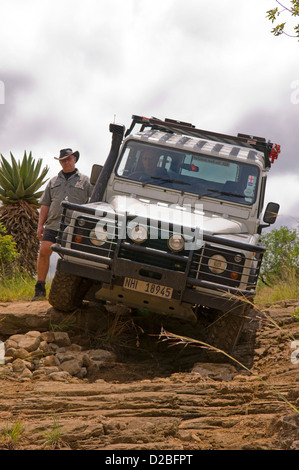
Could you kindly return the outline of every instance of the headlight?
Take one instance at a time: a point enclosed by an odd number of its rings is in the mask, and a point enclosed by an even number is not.
[[[169,238],[168,243],[168,245],[171,251],[176,252],[178,252],[184,249],[185,243],[185,241],[182,235],[178,234],[174,234]]]
[[[101,246],[106,242],[108,238],[108,234],[106,229],[104,227],[100,226],[96,226],[95,228],[91,230],[90,235],[90,241],[96,246]]]
[[[211,257],[208,262],[208,266],[211,272],[215,274],[220,274],[224,272],[226,270],[227,266],[227,262],[224,256],[220,255],[221,254],[216,254]]]
[[[86,225],[86,220],[82,218],[78,218],[77,221],[78,226],[83,227]]]
[[[128,235],[131,240],[135,243],[140,244],[146,241],[148,237],[148,235],[147,228],[141,225],[135,225],[130,227],[130,225],[128,225]]]

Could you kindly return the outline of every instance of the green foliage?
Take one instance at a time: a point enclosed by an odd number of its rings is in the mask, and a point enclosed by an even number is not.
[[[289,2],[290,6],[286,6],[277,0],[276,1],[282,9],[282,11],[277,7],[267,11],[267,18],[273,23],[278,20],[278,19],[281,14],[286,12],[293,17],[299,17],[299,0],[290,0]],[[299,41],[299,24],[293,26],[294,35],[290,34],[285,31],[285,27],[287,22],[283,22],[278,24],[273,28],[271,32],[276,36],[280,36],[280,35],[284,34],[291,37],[297,37]]]
[[[291,299],[299,299],[299,277],[294,275],[292,272],[289,277],[285,280],[277,279],[273,282],[271,286],[260,283],[257,288],[257,294],[255,300],[255,304],[262,306],[267,306],[282,301],[287,301]]]
[[[48,172],[48,166],[41,170],[42,161],[40,158],[36,163],[32,156],[31,151],[28,157],[25,151],[22,161],[17,162],[11,152],[11,165],[1,154],[0,181],[0,199],[3,204],[10,204],[18,201],[22,199],[33,205],[38,205],[38,200],[42,193],[42,191],[37,191],[45,182],[45,177]]]
[[[293,315],[297,320],[299,320],[299,308],[297,308],[295,312],[294,311]]]
[[[0,277],[6,274],[9,268],[11,268],[11,263],[17,259],[19,255],[16,249],[16,244],[13,240],[12,236],[6,234],[6,228],[0,222]]]
[[[8,422],[2,434],[1,435],[1,439],[3,443],[5,448],[9,450],[14,450],[16,447],[20,442],[23,436],[25,430],[21,421],[18,421],[9,427]]]
[[[295,229],[291,229],[285,226],[283,226],[278,229],[275,229],[268,233],[262,236],[261,241],[265,245],[267,250],[264,256],[261,268],[260,276],[263,282],[268,285],[272,285],[278,280],[287,280],[292,274],[297,278],[299,274],[299,232]]]
[[[62,447],[63,443],[63,436],[61,427],[55,415],[53,415],[53,424],[52,429],[51,429],[43,434],[46,439],[43,445],[52,449],[59,449]]]
[[[0,200],[2,204],[0,207],[0,221],[6,228],[8,234],[12,236],[17,245],[17,249],[20,255],[17,262],[19,267],[32,274],[36,274],[37,257],[40,243],[37,233],[39,199],[42,193],[40,190],[41,186],[46,182],[45,177],[48,171],[48,167],[42,168],[42,161],[40,158],[36,163],[30,151],[29,156],[25,151],[22,161],[17,161],[11,153],[11,164],[1,154],[0,163]]]
[[[0,286],[0,301],[3,302],[26,301],[30,301],[32,298],[32,294],[34,291],[34,287],[36,282],[36,278],[25,272],[19,270],[17,265],[10,274],[5,276],[1,279]]]

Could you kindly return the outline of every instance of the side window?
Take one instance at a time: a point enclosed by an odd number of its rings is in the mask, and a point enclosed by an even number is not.
[[[132,172],[137,171],[138,163],[141,152],[142,151],[134,146],[132,146],[128,145],[125,149],[122,155],[122,157],[117,168],[117,173],[119,176],[123,176],[125,177],[132,173]]]
[[[128,166],[127,163],[130,150],[128,146],[125,150],[125,151],[119,165],[117,169],[117,172],[119,176],[123,176],[126,174],[126,170]]]

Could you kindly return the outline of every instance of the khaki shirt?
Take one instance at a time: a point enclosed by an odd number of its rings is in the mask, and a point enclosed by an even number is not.
[[[40,202],[41,205],[49,206],[49,210],[45,226],[48,229],[59,231],[62,209],[61,202],[64,200],[79,204],[87,203],[94,187],[90,183],[88,177],[82,174],[77,170],[75,174],[66,179],[61,171],[54,177],[50,180],[41,197]]]

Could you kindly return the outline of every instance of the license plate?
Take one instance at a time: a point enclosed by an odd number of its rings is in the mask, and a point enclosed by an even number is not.
[[[123,287],[126,289],[147,294],[167,299],[171,299],[172,297],[173,289],[169,287],[154,283],[138,280],[133,278],[129,278],[125,277]]]

